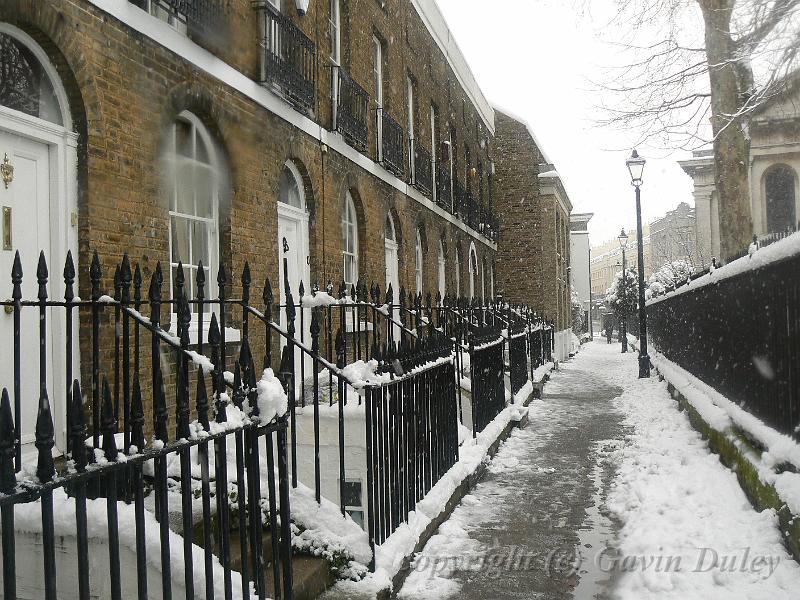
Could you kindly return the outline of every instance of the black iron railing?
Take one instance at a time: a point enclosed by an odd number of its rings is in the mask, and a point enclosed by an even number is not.
[[[797,341],[800,337],[800,257],[796,255],[702,285],[695,284],[649,302],[647,306],[648,332],[654,347],[668,359],[693,374],[720,393],[781,432],[799,439],[800,413],[800,347]],[[727,267],[721,267],[714,272],[719,276]]]
[[[89,271],[90,299],[81,301],[74,294],[76,272],[70,256],[64,266],[64,300],[49,300],[47,266],[42,255],[38,266],[39,298],[23,299],[21,262],[17,256],[12,275],[12,300],[0,303],[11,312],[15,324],[13,340],[2,340],[11,350],[14,373],[12,392],[3,394],[0,404],[0,479],[4,582],[8,593],[14,585],[15,506],[40,502],[47,597],[54,597],[60,576],[55,570],[52,495],[63,487],[75,501],[79,597],[87,597],[96,584],[90,572],[88,527],[97,528],[86,508],[87,498],[105,497],[112,589],[120,586],[119,523],[129,509],[135,526],[121,532],[135,537],[137,580],[135,593],[147,597],[146,588],[172,586],[172,571],[185,573],[183,585],[190,591],[201,581],[207,598],[228,595],[233,586],[253,586],[261,593],[292,598],[290,493],[301,482],[313,489],[318,503],[324,495],[346,512],[348,458],[345,411],[363,410],[368,423],[367,520],[371,543],[381,544],[458,458],[458,421],[462,411],[459,379],[469,372],[473,381],[473,431],[478,432],[505,407],[503,328],[513,331],[543,324],[531,310],[459,299],[414,295],[363,285],[307,291],[301,282],[296,293],[284,279],[282,300],[277,304],[268,278],[255,308],[249,264],[233,282],[223,266],[216,275],[216,294],[209,294],[204,267],[198,264],[190,290],[180,263],[173,272],[172,297],[165,297],[162,270],[157,264],[146,288],[142,270],[125,256],[115,269],[112,295],[104,294],[101,260],[95,255]],[[63,316],[64,370],[52,376],[68,385],[64,394],[48,391],[45,363],[52,339],[48,323]],[[23,378],[23,340],[36,333],[22,330],[22,314],[39,315],[40,377],[36,382]],[[52,461],[55,443],[53,405],[66,407],[67,444],[58,446],[67,461]],[[22,402],[31,387],[39,390],[39,409],[35,424],[22,421]],[[321,411],[333,416],[339,440],[322,450]],[[257,392],[260,382],[274,377],[283,395],[270,403]],[[22,431],[35,431],[36,465],[26,465]],[[72,355],[81,321],[84,387],[78,384],[77,357]],[[167,493],[180,494],[179,536],[170,533],[170,511],[177,512]],[[144,535],[153,526],[159,531],[158,558]],[[148,582],[147,565],[160,560],[161,581]],[[358,369],[364,380],[354,380],[346,368],[359,360],[373,367]],[[322,470],[339,472],[333,489],[322,486]],[[181,543],[184,559],[179,565],[169,543]],[[240,331],[236,341],[230,341],[231,328]],[[509,369],[517,374],[515,351]],[[93,391],[84,399],[81,388]]]
[[[255,6],[261,15],[259,22],[260,32],[260,42],[263,59],[262,82],[275,86],[289,102],[303,109],[309,109],[314,107],[316,79],[316,47],[313,41],[286,16],[282,14],[267,0],[259,0]]]
[[[392,118],[385,109],[380,109],[377,113],[377,118],[381,120],[381,148],[382,164],[392,173],[401,178],[404,176],[404,158],[405,154],[404,145],[404,133],[402,128],[399,123]]]
[[[103,294],[101,265],[96,253],[89,268],[90,299],[78,300],[74,292],[76,271],[69,253],[63,270],[64,300],[48,298],[48,268],[42,252],[37,267],[38,299],[29,301],[22,296],[23,273],[18,253],[12,269],[13,300],[2,304],[11,310],[14,321],[14,340],[2,340],[13,351],[13,394],[3,390],[0,405],[0,501],[5,597],[16,597],[17,580],[14,551],[16,541],[15,508],[39,502],[45,598],[62,597],[58,581],[78,581],[78,597],[85,598],[109,584],[112,599],[135,594],[148,598],[148,586],[160,588],[166,598],[172,593],[173,569],[181,573],[187,597],[195,597],[195,582],[203,581],[204,597],[230,596],[233,587],[254,588],[261,594],[292,596],[291,538],[287,451],[287,420],[278,397],[263,405],[258,400],[256,369],[248,338],[247,311],[243,311],[242,340],[236,344],[235,375],[227,377],[234,346],[225,340],[226,314],[244,305],[241,300],[227,300],[227,273],[219,270],[219,298],[205,300],[204,276],[198,276],[194,301],[187,300],[182,266],[175,271],[173,299],[162,298],[163,279],[160,264],[153,271],[144,300],[142,271],[125,256],[114,272],[114,297]],[[59,515],[59,520],[74,518],[77,572],[57,573],[53,497],[68,492],[75,513]],[[38,333],[20,330],[24,313],[38,313],[39,381],[22,380],[22,340]],[[64,345],[67,359],[63,372],[56,366],[53,378],[66,383],[66,396],[55,395],[48,385],[47,368],[54,320],[65,325]],[[92,395],[84,399],[71,352],[78,318],[87,325],[88,364],[83,365]],[[90,573],[90,530],[107,532],[108,573]],[[67,445],[59,448],[66,460],[53,461],[56,439],[53,406],[66,407]],[[21,403],[37,387],[38,407],[35,424],[22,420]],[[170,512],[176,512],[183,557],[177,561],[171,551]],[[135,545],[135,565],[120,564],[120,538],[130,535],[129,546]],[[23,454],[21,431],[35,431],[35,456],[28,460]],[[199,321],[197,351],[189,351],[189,327],[194,310]],[[136,568],[136,589],[122,590],[122,570]],[[175,335],[161,328],[164,308],[176,315]],[[87,510],[87,498],[106,497],[105,514]],[[154,545],[146,538],[146,529],[158,530],[158,556],[150,556]],[[160,564],[160,582],[148,582],[148,563]],[[235,473],[228,471],[228,446],[236,449]],[[179,490],[181,501],[179,509],[167,500],[172,490]],[[206,308],[213,312],[205,340],[203,318]],[[271,557],[267,562],[263,550],[266,537],[270,537]],[[261,485],[267,484],[266,510],[262,507]],[[229,504],[229,489],[237,490],[237,502]],[[280,387],[285,395],[288,380],[282,377]],[[272,571],[272,584],[266,582],[267,568]],[[267,468],[259,466],[265,455]]]
[[[421,192],[425,195],[431,197],[433,185],[432,164],[432,160],[431,153],[417,143],[415,146],[415,175],[413,185]]]
[[[368,139],[368,128],[367,121],[368,117],[369,95],[362,87],[353,80],[345,70],[340,67],[334,67],[334,73],[337,83],[336,128],[350,144],[362,151],[366,148]]]
[[[510,383],[512,396],[516,395],[523,387],[528,379],[528,333],[526,327],[519,325],[512,325],[508,332],[509,346],[509,363]]]
[[[503,384],[504,346],[504,339],[498,327],[486,326],[481,328],[476,328],[470,336],[469,345],[471,380],[472,386],[473,434],[482,431],[505,407],[505,389]]]
[[[458,419],[455,396],[455,373],[452,358],[452,341],[435,330],[429,330],[429,334],[417,339],[413,346],[401,345],[398,355],[406,358],[397,361],[392,350],[386,355],[377,354],[381,371],[390,372],[395,376],[389,381],[367,386],[365,390],[369,516],[368,530],[371,546],[382,543],[401,524],[407,521],[408,515],[435,484],[458,460]],[[412,375],[411,370],[424,368]]]

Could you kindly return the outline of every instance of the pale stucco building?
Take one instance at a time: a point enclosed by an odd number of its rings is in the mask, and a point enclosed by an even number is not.
[[[749,179],[753,233],[760,236],[796,228],[800,214],[800,185],[798,177],[800,173],[800,71],[796,71],[789,79],[783,92],[761,106],[752,116],[749,125],[751,140]],[[691,159],[679,163],[694,182],[694,191],[698,253],[704,259],[703,264],[709,264],[711,257],[720,257],[720,234],[719,201],[714,182],[713,154],[711,150],[695,151]]]

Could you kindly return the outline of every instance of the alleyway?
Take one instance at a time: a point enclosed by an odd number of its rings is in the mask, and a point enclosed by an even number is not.
[[[800,583],[800,568],[785,551],[773,512],[753,510],[731,471],[723,466],[679,410],[659,379],[638,380],[636,355],[622,356],[619,345],[598,340],[583,347],[576,358],[562,366],[546,386],[544,398],[531,404],[531,421],[525,429],[515,431],[490,464],[489,471],[424,548],[399,595],[406,600],[450,598],[481,599],[654,599],[658,600],[796,598]]]
[[[546,386],[543,401],[531,404],[531,421],[527,428],[515,431],[491,463],[488,474],[455,511],[452,517],[429,542],[400,594],[405,599],[441,598],[449,596],[468,599],[545,598],[549,599],[572,598],[576,584],[581,586],[577,597],[591,597],[594,591],[603,591],[602,578],[587,571],[579,582],[575,549],[586,543],[595,545],[610,537],[602,531],[595,484],[607,484],[611,473],[594,469],[605,449],[624,436],[623,417],[613,406],[612,399],[621,393],[621,389],[607,383],[602,374],[621,369],[636,369],[636,362],[632,355],[624,362],[618,344],[598,343],[588,345],[572,362],[564,363]],[[596,526],[589,531],[582,531],[588,512]]]

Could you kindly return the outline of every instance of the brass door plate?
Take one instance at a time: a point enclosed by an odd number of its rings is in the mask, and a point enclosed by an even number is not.
[[[4,205],[2,208],[2,238],[3,250],[12,250],[12,208]]]

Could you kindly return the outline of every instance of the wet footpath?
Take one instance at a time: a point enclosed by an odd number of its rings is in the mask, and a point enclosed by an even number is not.
[[[542,400],[533,402],[528,427],[514,431],[491,462],[483,480],[471,491],[415,560],[414,567],[398,596],[407,600],[454,598],[465,599],[607,599],[611,584],[598,557],[613,542],[614,524],[599,510],[614,471],[606,456],[621,444],[625,434],[622,417],[611,402],[622,390],[605,382],[603,373],[619,368],[621,360],[635,360],[620,356],[620,346],[597,341],[584,346],[575,358],[562,364],[546,385]]]

